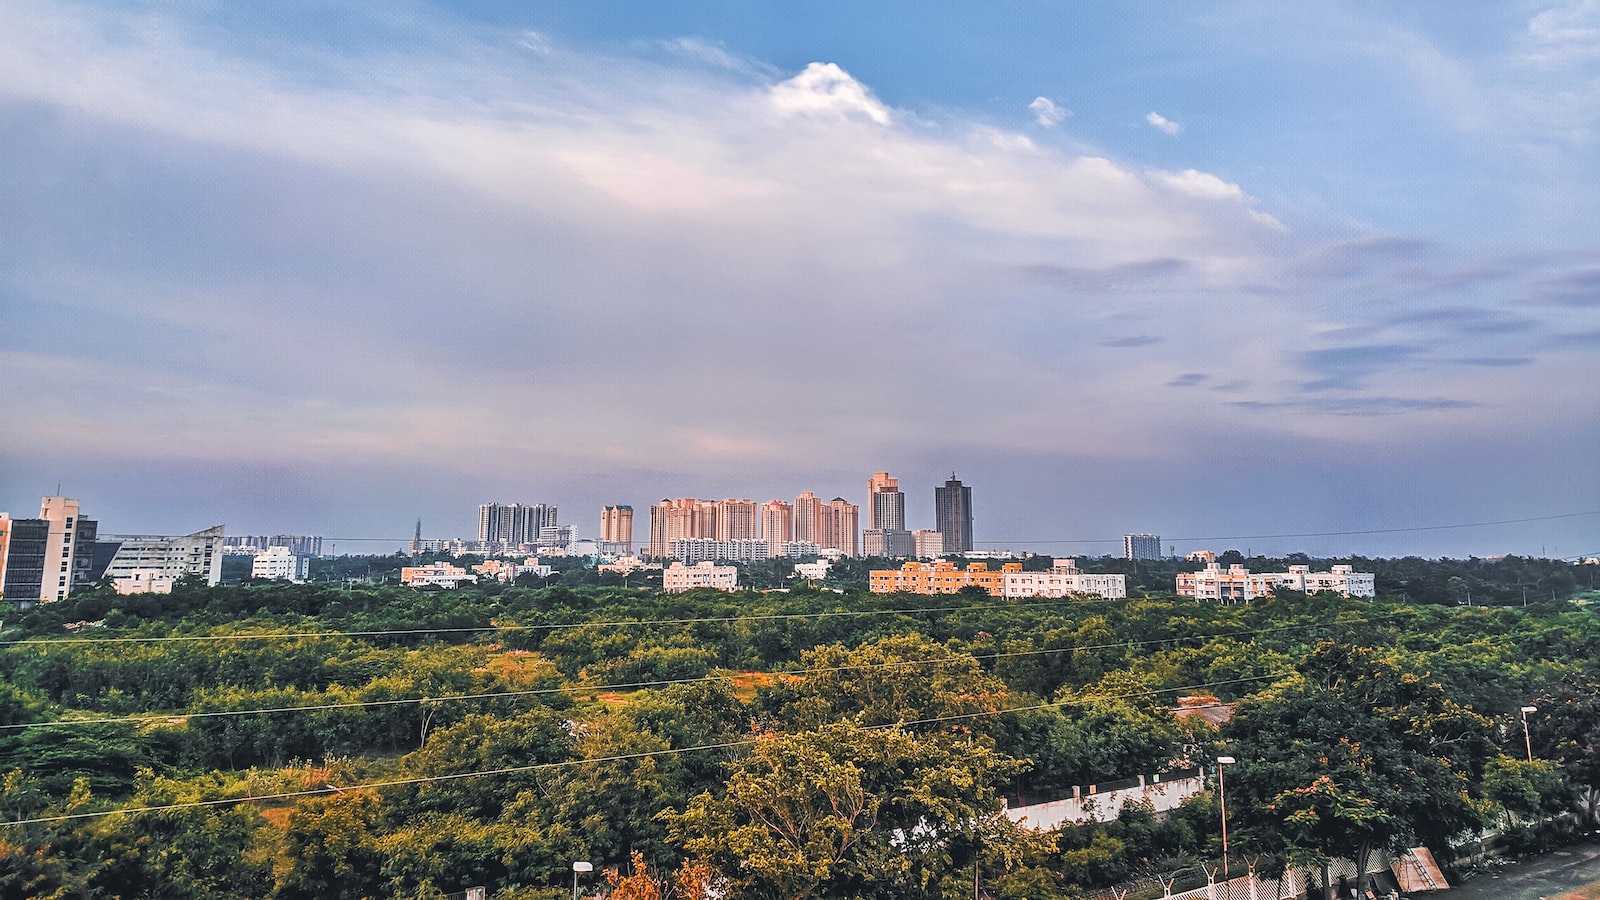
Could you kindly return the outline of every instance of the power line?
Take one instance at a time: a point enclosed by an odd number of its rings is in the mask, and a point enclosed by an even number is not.
[[[870,610],[838,610],[810,613],[781,613],[657,619],[613,620],[585,622],[529,624],[513,623],[483,626],[344,631],[242,633],[195,635],[129,636],[101,638],[30,638],[0,641],[0,646],[190,642],[316,638],[409,636],[435,634],[465,634],[507,631],[527,631],[667,625],[684,625],[757,621],[773,621],[885,615],[909,615],[1021,608],[1066,604],[1080,607],[1117,602],[1109,600],[1079,600],[1069,597],[960,606],[897,608]]]
[[[7,731],[109,724],[169,723],[197,719],[409,705],[564,694],[579,694],[737,681],[749,674],[716,675],[597,685],[567,684],[558,687],[413,698],[405,698],[183,713],[162,713],[83,719],[59,719],[47,722],[0,724],[0,732]],[[754,673],[760,675],[778,677],[800,677],[841,672],[901,668],[925,665],[957,664],[970,660],[979,662],[1033,656],[1045,656],[1071,652],[1140,647],[1178,642],[1261,635],[1276,632],[1331,626],[1365,624],[1397,617],[1398,613],[1392,615],[1183,636],[1088,645],[901,660]]]
[[[1167,540],[1188,542],[1354,536],[1434,531],[1528,523],[1600,515],[1600,510],[1483,522],[1342,531],[1246,535],[1181,536],[1162,539]],[[981,541],[976,543],[993,544],[1025,544],[1122,543],[1119,539],[1075,539],[996,541]]]
[[[384,780],[340,787],[328,785],[319,788],[150,806],[44,816],[0,822],[0,828],[100,818],[120,814],[140,814],[339,794],[351,792],[528,772],[750,746],[765,738],[746,739],[601,757],[565,760],[467,772]],[[878,730],[939,723],[1047,709],[1069,703],[1127,699],[1279,678],[1289,675],[1292,671],[1187,686],[1145,690],[1116,695],[1077,697],[1020,707],[945,715],[885,724],[861,726],[864,730]],[[847,719],[832,724],[846,724]]]

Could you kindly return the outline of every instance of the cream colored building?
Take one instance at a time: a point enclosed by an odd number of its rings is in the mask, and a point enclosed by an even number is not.
[[[251,578],[287,581],[298,583],[304,582],[309,574],[309,558],[295,553],[289,546],[272,546],[253,556]]]
[[[840,498],[836,498],[822,508],[822,533],[819,539],[815,539],[820,547],[836,549],[850,557],[860,556],[860,544],[859,507]]]
[[[434,586],[454,588],[463,583],[475,582],[478,578],[463,568],[447,563],[437,563],[413,567],[403,567],[401,571],[401,583],[411,587]]]
[[[782,556],[784,543],[794,541],[794,508],[792,504],[774,498],[761,506],[761,526],[762,538],[768,545],[770,557]]]
[[[943,535],[940,531],[928,529],[912,531],[914,555],[920,559],[933,559],[943,554]]]
[[[708,561],[703,561],[691,566],[686,566],[680,562],[674,562],[663,571],[663,590],[668,593],[680,593],[700,588],[710,588],[728,591],[736,590],[737,584],[738,568],[733,566],[718,566]]]
[[[631,554],[633,546],[633,508],[628,505],[607,505],[602,508],[600,540],[603,544],[620,544],[622,554]]]
[[[1077,595],[1096,595],[1109,599],[1126,599],[1126,576],[1121,574],[1085,573],[1078,570],[1074,559],[1053,560],[1052,570],[1042,572],[1008,571],[1003,573],[1001,596],[1014,599],[1029,598],[1059,598]]]
[[[1313,572],[1306,565],[1291,565],[1289,572],[1267,573],[1252,573],[1242,565],[1232,565],[1225,571],[1215,561],[1208,561],[1204,570],[1193,573],[1179,573],[1176,578],[1176,591],[1181,596],[1227,603],[1239,603],[1270,596],[1277,587],[1310,593],[1321,591],[1332,591],[1353,597],[1375,597],[1375,574],[1354,572],[1350,565],[1334,565],[1329,572]],[[1215,559],[1208,551],[1200,551],[1208,558]]]

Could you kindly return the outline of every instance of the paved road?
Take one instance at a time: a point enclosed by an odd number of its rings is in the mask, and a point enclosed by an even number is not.
[[[1493,874],[1479,875],[1459,887],[1437,896],[1442,900],[1549,900],[1571,894],[1566,900],[1595,900],[1600,897],[1600,843],[1586,843],[1572,846],[1527,862],[1506,867]]]

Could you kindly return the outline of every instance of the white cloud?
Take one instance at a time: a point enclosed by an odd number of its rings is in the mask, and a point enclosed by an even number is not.
[[[889,125],[890,111],[862,85],[835,63],[812,62],[797,75],[772,87],[770,93],[772,105],[783,113],[812,116],[821,115],[863,116],[880,125]]]
[[[1038,96],[1027,107],[1036,114],[1036,123],[1046,127],[1053,127],[1059,124],[1070,114],[1068,110],[1059,106],[1049,99],[1043,96]]]
[[[1148,124],[1169,135],[1176,135],[1182,132],[1183,126],[1153,111],[1144,118]]]
[[[1153,178],[1163,185],[1190,196],[1203,199],[1230,200],[1239,200],[1244,198],[1244,192],[1239,185],[1225,181],[1214,175],[1193,169],[1187,169],[1176,173],[1157,171],[1151,173]]]

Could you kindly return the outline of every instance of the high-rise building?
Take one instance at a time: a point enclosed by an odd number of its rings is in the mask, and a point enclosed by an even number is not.
[[[935,488],[936,528],[942,534],[943,553],[963,553],[972,550],[974,546],[971,507],[971,489],[960,482],[953,473],[944,485]]]
[[[859,507],[841,498],[836,498],[822,508],[822,525],[820,539],[815,541],[821,547],[827,549],[835,549],[850,557],[859,556]]]
[[[769,555],[774,557],[782,555],[782,548],[785,543],[794,541],[794,507],[789,503],[774,498],[761,506],[761,533],[769,548]]]
[[[45,550],[49,535],[49,522],[41,518],[13,518],[6,514],[0,514],[0,568],[0,597],[26,604],[36,603],[40,599],[47,557]]]
[[[904,494],[899,489],[898,480],[885,472],[876,472],[869,479],[868,511],[869,527],[862,536],[862,551],[864,555],[900,558],[914,555],[914,543],[910,532],[905,529]]]
[[[760,519],[757,505],[753,500],[728,498],[716,503],[716,525],[714,534],[708,535],[722,541],[747,540],[758,540]]]
[[[1124,558],[1131,560],[1155,560],[1161,558],[1160,548],[1161,540],[1159,535],[1149,534],[1124,534]]]
[[[38,519],[15,519],[0,513],[0,557],[0,593],[10,600],[22,603],[45,602],[63,599],[75,588],[85,586],[94,581],[93,573],[97,523],[82,516],[78,500],[60,497],[45,497]]]
[[[691,498],[664,499],[650,508],[650,534],[647,555],[656,559],[667,558],[672,540],[705,537],[715,537],[715,504]]]
[[[543,504],[505,504],[489,503],[480,505],[478,539],[480,544],[514,548],[522,544],[537,542],[542,529],[557,525],[557,507]]]
[[[808,491],[800,494],[794,502],[793,535],[795,541],[810,541],[822,545],[823,511],[824,503],[812,492]]]
[[[625,554],[631,554],[633,546],[633,508],[629,505],[607,505],[602,508],[600,541],[608,543],[621,543]]]

